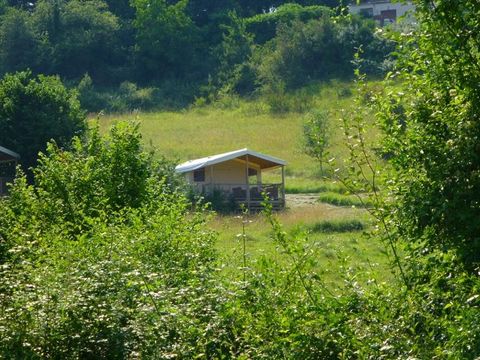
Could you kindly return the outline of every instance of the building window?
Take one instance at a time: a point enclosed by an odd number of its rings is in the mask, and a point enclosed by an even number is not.
[[[256,169],[250,168],[248,168],[248,176],[257,176],[257,172],[258,173]]]
[[[194,182],[204,182],[205,180],[205,168],[200,168],[202,169],[194,170],[193,174],[193,178]]]

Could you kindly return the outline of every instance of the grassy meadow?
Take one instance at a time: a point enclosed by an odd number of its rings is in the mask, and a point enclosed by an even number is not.
[[[330,120],[330,142],[329,151],[332,156],[341,159],[347,154],[344,146],[342,124],[340,118],[343,111],[354,111],[354,105],[352,100],[353,84],[336,82],[325,84],[317,84],[285,97],[284,101],[292,104],[289,111],[279,114],[271,113],[268,99],[253,100],[249,101],[234,97],[229,97],[210,105],[194,106],[182,111],[138,112],[115,115],[105,115],[100,117],[100,126],[105,132],[113,122],[120,120],[137,120],[141,125],[141,129],[146,143],[157,149],[159,154],[182,161],[247,147],[285,160],[289,163],[286,169],[288,178],[287,186],[293,189],[304,189],[318,187],[319,165],[302,151],[303,124],[310,109],[318,109],[328,112]]]
[[[363,232],[368,229],[370,222],[368,215],[356,197],[347,194],[347,190],[340,184],[323,178],[319,174],[319,165],[302,151],[303,124],[310,108],[317,108],[328,112],[330,121],[330,140],[329,153],[340,160],[347,154],[340,117],[343,111],[354,111],[353,98],[353,85],[349,83],[332,83],[310,87],[290,96],[286,101],[300,105],[290,111],[280,114],[271,114],[267,100],[248,101],[235,98],[227,98],[210,105],[194,106],[183,111],[141,112],[127,114],[100,116],[100,129],[105,132],[117,120],[137,120],[147,146],[155,148],[160,155],[182,161],[246,147],[284,159],[288,162],[286,173],[287,206],[287,210],[278,214],[279,219],[290,235],[301,234],[314,249],[321,264],[319,270],[331,285],[336,287],[342,284],[340,273],[352,269],[357,270],[362,281],[376,278],[385,280],[389,278],[388,261],[383,245],[377,239],[364,236]],[[237,216],[216,215],[209,225],[218,233],[217,248],[224,264],[224,273],[233,278],[242,274],[239,270],[243,265],[243,245],[238,234],[242,233],[242,220]],[[253,267],[266,254],[281,261],[282,255],[270,238],[270,227],[261,215],[250,215],[246,227],[247,242],[245,252],[249,266]],[[313,194],[309,202],[299,204],[295,202],[307,193]],[[265,181],[279,175],[274,173],[263,177]],[[374,131],[370,136],[377,136]]]
[[[315,271],[333,291],[342,289],[344,276],[354,273],[357,281],[365,283],[373,279],[377,281],[388,281],[393,274],[389,271],[389,260],[382,243],[366,233],[370,228],[371,220],[365,210],[349,207],[340,207],[322,203],[311,205],[304,205],[291,207],[277,215],[290,241],[300,241],[310,249],[310,256],[314,258],[317,264]],[[272,232],[268,223],[261,213],[248,216],[216,216],[211,222],[211,226],[218,234],[218,241],[216,246],[221,258],[225,275],[234,279],[241,279],[244,258],[245,254],[247,268],[254,270],[258,263],[265,256],[279,263],[286,261],[288,257],[281,248],[272,238]],[[245,231],[245,245],[243,241],[243,231]]]

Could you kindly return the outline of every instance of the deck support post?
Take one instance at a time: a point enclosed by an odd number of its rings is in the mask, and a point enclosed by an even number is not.
[[[247,153],[246,158],[246,160],[245,165],[246,165],[245,169],[246,179],[246,195],[247,207],[249,213],[250,211],[250,194],[249,175],[249,158]]]
[[[283,203],[283,207],[285,207],[286,202],[285,201],[285,166],[282,165],[281,170],[282,168],[282,187],[281,194]]]

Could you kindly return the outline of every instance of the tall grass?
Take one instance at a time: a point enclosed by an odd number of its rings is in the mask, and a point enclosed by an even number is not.
[[[314,205],[297,207],[275,214],[284,226],[286,232],[292,236],[297,233],[308,233],[308,242],[316,247],[319,252],[319,260],[323,265],[321,270],[327,281],[333,288],[342,287],[342,280],[339,274],[340,268],[345,265],[354,268],[370,268],[371,263],[378,274],[378,279],[387,279],[390,275],[387,255],[380,240],[373,238],[364,240],[361,230],[367,229],[370,219],[366,211],[362,209],[343,207],[332,207],[319,203]],[[231,216],[218,216],[213,218],[209,224],[211,228],[218,233],[218,238],[215,246],[224,265],[223,274],[229,280],[241,278],[241,271],[243,258],[242,229],[242,218]],[[246,255],[249,268],[255,268],[264,256],[272,258],[279,262],[283,261],[277,250],[276,245],[272,240],[272,229],[262,214],[255,214],[248,217],[246,225]],[[338,259],[347,259],[343,263]]]
[[[312,85],[301,92],[286,95],[294,102],[298,97],[303,104],[308,96],[308,106],[291,107],[294,111],[289,111],[276,115],[271,113],[268,105],[263,99],[247,100],[236,97],[226,97],[213,104],[193,107],[180,111],[143,112],[101,116],[100,121],[101,130],[106,130],[115,121],[123,119],[135,119],[140,122],[142,133],[147,144],[157,149],[160,154],[182,161],[186,160],[246,147],[284,159],[288,162],[287,169],[288,183],[293,192],[300,190],[299,178],[317,178],[318,166],[314,160],[302,152],[302,126],[307,112],[311,109],[316,108],[328,111],[332,127],[330,154],[340,160],[348,155],[343,142],[343,135],[339,119],[343,110],[353,109],[353,103],[350,94],[351,84],[347,83],[334,82],[327,84],[318,84]],[[266,177],[279,177],[278,173],[271,174],[265,173]]]
[[[312,224],[307,227],[311,232],[316,233],[341,233],[348,232],[361,231],[366,228],[366,224],[358,219],[339,219],[337,220],[326,220],[318,222]]]
[[[286,193],[290,194],[313,193],[333,192],[334,193],[344,194],[348,192],[348,189],[340,183],[335,183],[331,181],[327,180],[323,180],[311,178],[299,177],[289,177],[286,186]]]
[[[322,275],[331,290],[341,290],[344,286],[340,273],[347,268],[360,270],[358,280],[364,282],[373,277],[381,281],[389,280],[391,275],[388,257],[380,240],[375,238],[367,238],[362,235],[360,227],[366,228],[368,222],[349,220],[345,222],[334,220],[318,221],[318,218],[310,223],[301,222],[284,227],[290,237],[297,233],[304,232],[308,233],[308,245],[316,249],[316,258],[321,265],[317,269]],[[219,238],[216,245],[222,265],[222,276],[230,281],[242,279],[242,275],[244,247],[248,269],[255,271],[261,264],[262,260],[266,257],[281,264],[285,259],[283,255],[278,252],[277,246],[271,237],[271,231],[262,219],[255,217],[250,219],[246,226],[246,240],[244,245],[242,242],[242,227],[241,219],[230,217],[223,217],[214,221],[211,226],[219,232]]]
[[[324,193],[320,193],[318,197],[318,201],[321,202],[330,204],[338,206],[344,206],[365,207],[371,207],[372,203],[368,199],[364,197],[360,198],[355,195],[342,195],[337,193],[331,192]]]

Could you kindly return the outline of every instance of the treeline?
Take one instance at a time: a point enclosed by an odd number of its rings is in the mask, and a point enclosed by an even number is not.
[[[364,72],[377,73],[384,71],[386,58],[392,49],[390,44],[376,35],[373,21],[352,17],[337,17],[341,11],[337,0],[297,1],[290,3],[283,1],[229,1],[215,2],[202,0],[156,1],[134,0],[54,0],[22,1],[0,0],[0,75],[27,69],[36,74],[58,75],[72,87],[78,86],[83,106],[91,110],[103,109],[121,111],[130,108],[161,106],[167,107],[182,106],[199,97],[210,99],[220,92],[235,92],[241,95],[251,95],[261,91],[285,91],[300,87],[311,81],[351,76],[354,54],[359,48],[363,48]]]

